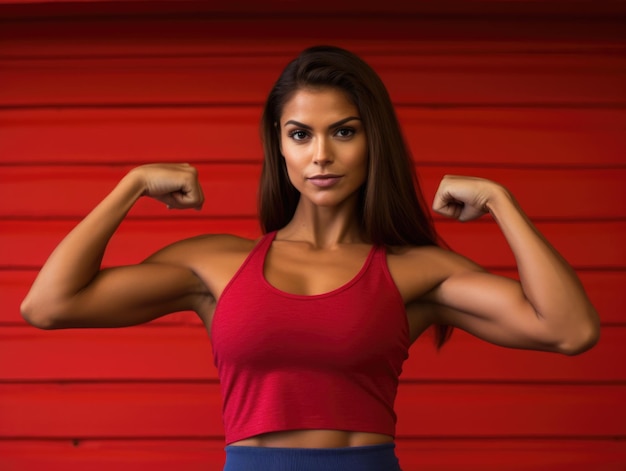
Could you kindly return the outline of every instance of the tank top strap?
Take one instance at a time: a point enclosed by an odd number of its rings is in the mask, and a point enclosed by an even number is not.
[[[266,234],[260,239],[248,256],[246,261],[243,265],[250,267],[254,267],[255,270],[260,268],[262,271],[265,261],[266,255],[276,235],[276,231],[274,231]]]
[[[378,275],[384,277],[385,281],[389,283],[392,287],[397,289],[396,283],[391,275],[389,268],[387,256],[387,247],[383,245],[377,245],[374,249],[374,253],[372,261],[372,265],[374,266],[374,272],[380,274]]]
[[[383,268],[383,270],[387,270],[387,251],[385,245],[375,245],[373,251],[373,258],[372,262],[379,268]]]
[[[276,236],[277,231],[272,231],[262,236],[261,238],[252,250],[239,270],[241,273],[244,269],[250,270],[249,274],[261,274],[261,280],[263,277],[263,273],[267,254]],[[387,261],[387,251],[385,245],[377,245],[372,248],[362,269],[362,274],[368,276],[372,276],[372,273],[384,273],[387,279],[393,282],[389,273]]]

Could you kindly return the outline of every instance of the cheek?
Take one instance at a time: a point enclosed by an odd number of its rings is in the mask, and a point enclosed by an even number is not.
[[[283,147],[283,152],[282,154],[285,161],[286,167],[295,170],[305,165],[307,160],[307,151],[305,146],[290,145],[288,144]]]
[[[301,174],[300,168],[297,163],[297,160],[295,160],[293,155],[289,154],[287,156],[283,156],[284,168],[289,181],[295,187],[300,191],[298,182],[300,181],[299,177]]]

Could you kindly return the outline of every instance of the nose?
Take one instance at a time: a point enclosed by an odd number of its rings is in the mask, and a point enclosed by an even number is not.
[[[314,150],[313,160],[314,164],[321,166],[327,165],[333,161],[332,150],[331,146],[325,138],[320,138],[316,140],[316,144]]]

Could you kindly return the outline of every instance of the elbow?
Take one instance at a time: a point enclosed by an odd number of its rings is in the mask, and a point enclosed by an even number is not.
[[[577,334],[560,345],[558,351],[563,354],[570,356],[579,355],[589,350],[597,344],[600,338],[600,328],[599,321],[596,321],[578,330]]]
[[[37,307],[35,303],[34,303],[26,297],[22,302],[20,306],[20,312],[23,319],[29,324],[34,327],[45,330],[52,330],[58,327],[57,316],[45,309]]]

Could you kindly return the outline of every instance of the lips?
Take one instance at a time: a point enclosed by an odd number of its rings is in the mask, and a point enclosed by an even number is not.
[[[324,174],[320,175],[316,175],[307,179],[314,185],[321,188],[326,188],[330,187],[334,185],[341,179],[341,175],[329,174]]]

